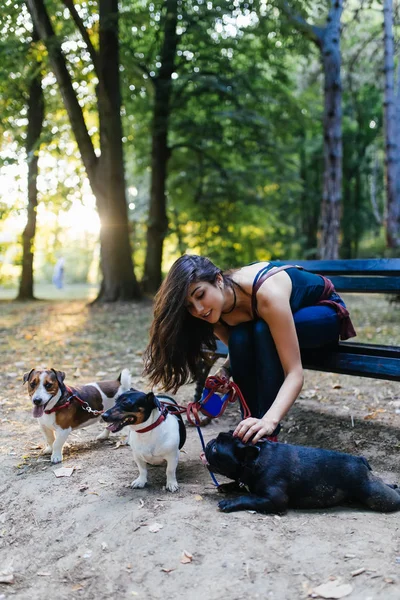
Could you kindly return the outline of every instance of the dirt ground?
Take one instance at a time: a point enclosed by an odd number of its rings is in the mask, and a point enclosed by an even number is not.
[[[137,473],[129,447],[122,445],[122,432],[102,443],[94,439],[103,427],[99,423],[71,435],[62,466],[75,467],[71,477],[56,478],[54,471],[61,465],[53,465],[41,453],[43,442],[37,421],[33,417],[21,375],[39,364],[65,370],[69,384],[112,378],[124,367],[131,368],[135,387],[146,388],[146,382],[141,378],[142,358],[151,312],[151,303],[89,308],[82,302],[40,302],[24,304],[2,302],[0,306],[1,355],[0,394],[0,599],[13,598],[22,600],[69,599],[150,599],[237,600],[250,598],[292,600],[313,597],[342,597],[345,592],[350,600],[397,600],[400,596],[400,514],[379,514],[352,507],[307,511],[291,510],[283,517],[244,512],[224,514],[217,510],[218,494],[199,459],[200,444],[196,429],[189,428],[178,470],[179,493],[165,493],[165,468],[150,467],[148,488],[134,491],[128,486]],[[284,442],[324,447],[366,456],[376,472],[389,482],[400,482],[400,391],[397,383],[306,371],[306,382],[302,393],[284,424],[280,439]],[[381,297],[355,297],[350,303],[360,340],[400,344],[399,309]],[[237,406],[231,406],[224,415],[202,430],[206,441],[237,424],[239,415]],[[193,385],[183,387],[175,399],[184,404],[193,396]],[[323,595],[322,584],[345,586]],[[363,316],[367,307],[374,316],[367,320]]]

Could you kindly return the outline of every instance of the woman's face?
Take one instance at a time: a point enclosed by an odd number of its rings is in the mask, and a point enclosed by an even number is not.
[[[186,301],[186,308],[191,315],[213,324],[217,323],[220,319],[224,304],[224,297],[222,279],[217,279],[214,285],[204,281],[200,281],[190,284]]]

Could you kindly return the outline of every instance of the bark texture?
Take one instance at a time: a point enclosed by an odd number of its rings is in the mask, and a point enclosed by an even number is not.
[[[158,73],[153,82],[155,92],[153,116],[151,162],[151,184],[149,214],[147,232],[147,244],[144,273],[142,283],[143,290],[149,293],[155,293],[161,284],[163,245],[168,228],[166,186],[167,180],[167,165],[171,153],[168,144],[168,130],[169,124],[172,87],[172,74],[175,68],[175,60],[178,41],[176,30],[178,15],[178,0],[167,0],[163,44],[160,59],[161,66]]]
[[[282,10],[298,30],[316,44],[320,50],[324,76],[324,113],[323,120],[324,142],[324,173],[318,251],[320,259],[337,259],[339,254],[339,243],[342,193],[342,97],[340,36],[341,18],[343,10],[343,0],[332,0],[325,27],[317,27],[310,24],[299,15],[293,13],[288,3],[283,3]]]
[[[41,77],[38,73],[29,84],[28,111],[27,117],[28,121],[26,143],[26,149],[28,168],[28,193],[27,222],[22,235],[22,269],[17,300],[30,300],[34,299],[34,279],[33,275],[34,245],[34,241],[36,230],[37,198],[38,194],[37,189],[38,161],[40,138],[42,130],[44,117],[44,98],[41,83]],[[33,41],[38,41],[38,36],[34,30],[33,37]]]
[[[100,157],[96,155],[94,147],[86,126],[83,113],[74,90],[60,43],[55,34],[43,0],[27,0],[36,27],[48,50],[51,66],[58,83],[63,100],[96,201],[101,223],[101,231],[100,235],[102,283],[97,300],[107,302],[136,299],[140,298],[140,290],[134,274],[128,224],[122,144],[122,127],[120,113],[121,106],[119,72],[118,11],[118,0],[99,0],[99,52],[95,50],[81,20],[71,0],[65,0],[64,4],[68,8],[88,48],[99,81],[97,91],[97,103],[100,133]]]
[[[393,17],[393,5],[392,0],[384,0],[384,74],[385,78],[384,95],[384,120],[385,142],[385,176],[387,203],[386,220],[386,242],[388,248],[400,248],[400,242],[400,200],[399,179],[400,149],[398,139],[400,128],[398,121],[400,111],[396,107],[396,97],[394,87],[394,73],[395,69],[394,60]]]

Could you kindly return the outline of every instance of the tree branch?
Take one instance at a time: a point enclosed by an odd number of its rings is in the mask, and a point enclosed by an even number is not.
[[[98,54],[96,50],[93,45],[88,32],[85,26],[74,5],[74,0],[62,0],[64,4],[69,11],[73,20],[75,23],[86,45],[94,66],[95,72],[98,79],[99,77],[99,61]]]
[[[62,52],[60,43],[55,34],[52,26],[43,0],[26,0],[30,12],[35,26],[48,51],[52,69],[56,77],[60,90],[78,146],[89,180],[95,176],[95,170],[98,162],[91,139],[86,126],[83,113],[72,85],[71,78],[67,68],[65,58]]]

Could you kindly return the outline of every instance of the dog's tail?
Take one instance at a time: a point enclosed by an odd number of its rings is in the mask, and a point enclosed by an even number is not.
[[[119,379],[120,383],[120,387],[118,391],[118,395],[119,395],[130,390],[131,388],[131,374],[129,370],[130,369],[123,369],[118,379]]]

